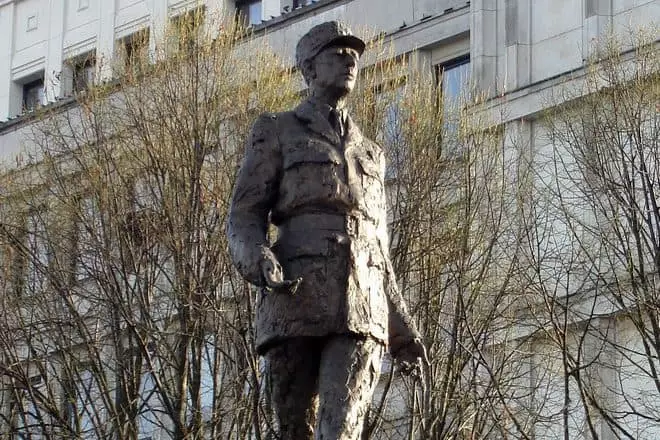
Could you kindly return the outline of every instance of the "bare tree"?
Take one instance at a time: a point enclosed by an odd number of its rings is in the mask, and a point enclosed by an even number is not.
[[[429,390],[424,394],[418,381],[397,379],[385,385],[379,414],[374,415],[371,427],[380,426],[385,439],[398,431],[398,438],[481,438],[505,434],[512,419],[516,420],[515,437],[523,438],[528,427],[507,409],[511,399],[524,397],[530,390],[513,379],[521,374],[516,363],[523,340],[509,338],[505,334],[516,318],[512,307],[517,287],[514,283],[521,238],[516,219],[516,155],[505,154],[503,132],[495,122],[480,119],[472,113],[478,100],[470,88],[469,78],[465,77],[463,94],[449,96],[431,70],[417,68],[419,62],[413,56],[409,59],[391,59],[368,71],[356,105],[365,133],[381,141],[389,156],[389,182],[391,218],[392,253],[399,282],[430,350],[431,368],[423,377]],[[407,411],[388,411],[387,400]]]
[[[127,40],[114,68],[116,80],[78,92],[73,103],[44,110],[30,128],[31,161],[22,169],[7,177],[1,228],[3,253],[3,314],[0,325],[0,345],[3,385],[3,432],[43,438],[135,438],[158,433],[175,439],[260,437],[267,420],[260,399],[260,367],[253,349],[252,300],[249,288],[236,278],[227,256],[224,232],[225,212],[237,163],[250,123],[260,111],[284,108],[297,92],[290,72],[268,49],[251,47],[248,58],[241,54],[253,41],[241,28],[227,21],[212,35],[204,29],[204,10],[195,10],[173,20],[157,52],[148,56],[145,32]]]
[[[657,106],[659,90],[656,46],[636,43],[632,52],[610,43],[589,66],[578,90],[566,88],[547,117],[531,124],[533,145],[521,143],[512,129],[478,117],[478,96],[467,87],[464,96],[448,96],[434,74],[412,57],[386,57],[363,72],[352,106],[359,126],[387,150],[393,262],[398,280],[430,350],[431,368],[420,377],[404,379],[389,370],[374,406],[364,438],[472,439],[477,438],[651,438],[658,421],[658,280],[659,250]],[[199,11],[175,19],[157,54],[147,54],[144,33],[123,41],[115,81],[80,91],[73,103],[42,110],[30,128],[33,157],[22,169],[3,175],[0,232],[0,284],[4,313],[0,321],[2,432],[56,438],[138,438],[157,433],[173,438],[266,438],[271,435],[267,398],[253,341],[251,290],[235,273],[227,257],[223,224],[236,166],[250,124],[260,112],[290,108],[301,88],[281,62],[229,22],[210,39]]]
[[[527,307],[534,312],[534,394],[532,415],[537,421],[537,438],[608,438],[649,439],[657,437],[660,418],[658,366],[660,359],[658,276],[660,268],[660,212],[658,206],[660,159],[658,152],[658,105],[660,94],[657,30],[631,32],[634,38],[629,41],[614,36],[598,43],[583,76],[574,79],[549,101],[553,107],[536,125],[534,154],[531,165],[534,171],[534,196],[524,206],[526,227],[525,276],[528,281]]]

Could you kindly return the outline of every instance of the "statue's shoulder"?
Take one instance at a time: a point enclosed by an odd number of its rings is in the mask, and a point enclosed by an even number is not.
[[[250,134],[250,143],[258,142],[262,142],[266,139],[276,137],[278,129],[277,125],[278,114],[276,113],[264,112],[257,117],[253,122]]]
[[[264,112],[257,117],[253,123],[249,139],[249,143],[253,145],[259,144],[276,145],[283,131],[291,130],[292,124],[296,124],[295,111],[286,111],[282,112]]]
[[[292,123],[295,119],[295,111],[291,110],[292,111],[274,112],[265,112],[259,115],[256,119],[253,124],[253,129],[256,128],[261,127],[273,129],[277,129],[278,126]]]

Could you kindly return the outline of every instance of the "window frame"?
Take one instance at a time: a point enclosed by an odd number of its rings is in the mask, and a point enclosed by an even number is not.
[[[17,383],[15,380],[12,386],[12,395],[10,412],[11,414],[11,430],[14,438],[18,440],[38,439],[45,435],[48,424],[44,422],[44,418],[48,416],[44,409],[39,409],[38,400],[37,402],[33,396],[38,389],[46,385],[44,378],[41,374],[37,374],[28,377],[28,383]]]
[[[167,41],[167,53],[171,55],[183,52],[189,54],[194,53],[196,48],[207,17],[207,13],[205,5],[202,5],[183,11],[173,16],[169,17],[168,21],[166,37]]]
[[[140,67],[144,64],[148,63],[149,59],[149,48],[151,33],[149,27],[145,27],[135,31],[130,34],[118,39],[116,43],[117,50],[116,55],[121,65],[122,74],[130,72],[139,73]]]
[[[469,53],[451,59],[445,62],[441,63],[435,65],[436,86],[440,88],[442,92],[440,96],[443,100],[443,106],[446,105],[446,92],[445,83],[446,85],[445,77],[447,76],[447,72],[467,65],[468,69],[466,78],[467,80],[458,91],[459,92],[451,96],[454,100],[459,97],[461,93],[465,90],[465,86],[469,87],[471,79],[471,58]]]
[[[46,97],[46,93],[44,75],[43,70],[37,78],[31,80],[20,85],[22,86],[21,109],[22,113],[31,113],[46,105],[47,102]]]
[[[98,379],[97,375],[92,364],[82,362],[75,370],[75,376],[70,376],[64,391],[65,397],[67,421],[72,432],[76,432],[77,438],[86,439],[96,438],[98,431],[96,424],[100,420],[94,420],[98,417],[105,419],[106,408],[103,402],[103,388]],[[83,430],[81,419],[89,418],[89,429]],[[83,377],[83,372],[89,372],[89,377]],[[98,393],[95,397],[93,394],[94,390]],[[88,411],[90,401],[92,403],[91,407]],[[94,403],[94,399],[101,403]]]
[[[247,27],[252,27],[261,25],[263,22],[263,0],[236,0],[236,13],[239,20]],[[253,22],[251,13],[253,5],[259,5],[259,17]]]
[[[84,93],[96,82],[96,50],[91,50],[80,55],[67,59],[64,64],[65,69],[68,74],[66,78],[67,81],[65,94],[77,94]]]
[[[74,281],[80,283],[92,278],[94,270],[97,264],[96,258],[97,250],[97,246],[87,246],[84,250],[83,247],[87,242],[96,244],[102,233],[103,223],[101,217],[101,213],[98,202],[93,194],[84,194],[79,197],[77,202],[79,205],[79,213],[74,222],[75,238],[73,272]]]

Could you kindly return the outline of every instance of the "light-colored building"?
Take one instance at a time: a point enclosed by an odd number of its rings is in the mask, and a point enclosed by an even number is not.
[[[479,110],[490,114],[503,129],[505,146],[514,149],[522,145],[542,149],[547,141],[537,118],[548,108],[549,98],[568,84],[578,84],[587,73],[587,63],[593,54],[594,42],[605,38],[611,33],[622,35],[644,28],[654,28],[660,20],[660,0],[239,0],[177,1],[169,0],[0,0],[0,24],[4,37],[0,43],[0,122],[0,166],[5,170],[20,166],[33,111],[37,106],[60,105],[72,100],[72,94],[92,82],[112,80],[111,62],[119,51],[144,50],[154,54],[168,20],[201,6],[206,9],[206,17],[241,13],[253,28],[257,38],[263,38],[288,61],[293,63],[295,43],[311,26],[332,19],[344,20],[358,33],[383,34],[392,43],[395,57],[417,51],[420,66],[434,68],[438,82],[447,95],[457,94],[469,80],[488,98]],[[574,403],[561,401],[561,383],[549,379],[546,388],[547,404],[539,408],[539,429],[533,430],[539,438],[561,438],[560,425],[553,425],[552,419]],[[602,372],[602,380],[621,391],[614,399],[625,396],[626,385],[631,389],[631,400],[660,408],[660,389],[642,380],[639,384],[609,368]],[[589,434],[584,410],[575,409],[567,428],[568,438],[590,438],[594,431],[604,438],[618,438],[604,421]],[[622,418],[609,422],[622,424],[641,438],[650,439],[659,434],[660,419],[647,420],[614,412]],[[628,322],[621,322],[616,328],[618,341],[633,341],[635,331]],[[148,48],[133,47],[131,36],[148,32]],[[611,317],[599,316],[600,328],[610,328],[608,322],[618,320],[615,312]],[[551,344],[540,343],[529,350],[546,353]],[[534,381],[535,368],[531,363],[523,380]],[[658,348],[650,358],[658,365]]]

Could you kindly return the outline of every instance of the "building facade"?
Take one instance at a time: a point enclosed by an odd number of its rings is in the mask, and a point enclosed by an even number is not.
[[[32,0],[14,1],[6,0],[0,3],[0,25],[7,31],[0,53],[3,67],[0,78],[0,120],[5,121],[1,143],[2,157],[9,163],[18,152],[19,140],[12,136],[12,121],[39,105],[65,100],[90,81],[102,81],[111,79],[111,60],[130,43],[130,37],[141,31],[148,31],[149,50],[154,50],[168,20],[202,3],[210,18],[240,12],[258,33],[265,32],[271,45],[292,61],[296,40],[312,25],[324,20],[340,18],[358,30],[381,32],[391,38],[397,55],[417,50],[423,62],[443,69],[469,62],[471,75],[476,87],[494,98],[491,104],[494,108],[506,101],[512,121],[543,109],[539,92],[561,81],[565,74],[579,71],[589,57],[595,41],[610,31],[621,34],[653,24],[659,7],[656,1],[595,0],[551,2],[483,0],[469,2],[449,0],[412,0],[392,2],[385,7],[374,1],[365,0],[346,2],[268,0],[237,2],[223,0],[199,2],[191,1],[137,1],[99,2],[78,0],[51,2]]]
[[[239,15],[252,28],[257,42],[264,40],[292,65],[296,42],[311,26],[334,18],[347,22],[357,34],[384,36],[392,45],[394,58],[415,52],[420,67],[433,69],[445,96],[457,95],[469,82],[485,96],[478,110],[502,127],[505,151],[526,148],[540,152],[551,143],[540,120],[545,111],[563,102],[556,99],[564,89],[583,84],[597,47],[594,43],[615,35],[627,35],[644,28],[651,33],[653,44],[657,44],[660,1],[656,0],[229,0],[0,0],[0,28],[5,36],[0,43],[0,168],[5,173],[21,167],[23,155],[29,154],[29,131],[36,108],[73,102],[73,95],[89,85],[112,80],[112,63],[119,55],[141,51],[154,56],[159,45],[166,44],[164,33],[167,23],[197,8],[205,8],[206,26],[214,26],[210,17]],[[642,379],[634,378],[635,365],[644,370],[659,367],[658,347],[650,348],[636,338],[635,321],[621,320],[618,313],[599,303],[603,310],[593,327],[630,348],[630,352],[606,351],[612,360],[596,374],[612,395],[608,402],[614,407],[656,409],[632,414],[624,409],[611,411],[612,417],[589,417],[590,404],[598,414],[607,414],[593,400],[579,408],[562,390],[565,383],[543,377],[535,366],[547,360],[540,354],[551,351],[552,343],[544,340],[529,346],[530,360],[518,379],[545,389],[543,402],[535,401],[537,427],[525,430],[538,438],[620,438],[625,431],[645,440],[660,434],[660,391],[653,373]],[[584,345],[599,345],[600,338],[585,338]],[[405,419],[405,413],[394,408],[391,417]],[[636,48],[624,41],[621,51],[628,53]],[[566,366],[558,363],[547,370],[559,371]],[[576,396],[589,394],[570,388]],[[526,334],[523,325],[513,333]],[[366,57],[366,65],[377,61]],[[560,377],[575,376],[564,371]],[[566,422],[556,425],[557,418]]]

